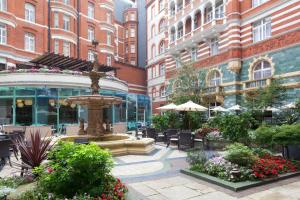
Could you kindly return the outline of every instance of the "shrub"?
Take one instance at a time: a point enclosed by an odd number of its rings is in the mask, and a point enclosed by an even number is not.
[[[293,125],[283,125],[279,127],[276,131],[277,131],[273,138],[273,142],[277,144],[285,145],[300,144],[300,123]]]
[[[237,164],[241,166],[250,166],[257,160],[257,156],[255,156],[252,150],[248,147],[240,143],[236,143],[226,146],[225,159],[233,163]]]
[[[255,141],[258,144],[262,146],[266,146],[268,147],[272,145],[272,139],[274,134],[275,136],[276,130],[274,127],[270,127],[265,125],[262,126],[261,126],[257,129],[256,129],[254,133]]]
[[[256,122],[250,113],[243,113],[239,115],[218,115],[210,121],[209,122],[211,126],[219,128],[224,138],[229,140],[233,142],[240,142],[247,143],[249,140],[248,130],[249,130],[254,127]]]
[[[93,196],[101,194],[108,182],[110,177],[109,174],[112,168],[113,164],[111,155],[108,151],[100,149],[96,144],[81,145],[65,142],[60,142],[58,146],[52,151],[51,156],[54,160],[50,162],[48,166],[46,166],[44,171],[40,175],[38,185],[46,193],[50,192],[59,195],[70,197],[74,196],[76,194],[82,194],[87,193]]]
[[[291,161],[287,160],[280,156],[273,156],[267,155],[262,158],[256,161],[252,167],[255,177],[260,179],[277,176],[280,174],[289,172],[293,172],[297,171],[297,166],[292,163]]]
[[[260,148],[254,148],[252,149],[255,155],[256,154],[259,158],[263,157],[267,155],[270,155],[271,157],[272,153],[272,152],[266,149]]]
[[[187,161],[191,166],[191,170],[201,172],[204,170],[204,165],[207,160],[207,156],[203,150],[197,149],[193,149],[187,153]]]

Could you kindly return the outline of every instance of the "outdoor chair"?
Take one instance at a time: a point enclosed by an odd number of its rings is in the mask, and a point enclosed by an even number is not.
[[[156,128],[147,128],[146,131],[148,139],[149,138],[153,138],[156,144],[157,138],[157,133],[155,129]]]
[[[5,165],[6,161],[7,158],[11,167],[12,166],[10,158],[10,149],[9,151],[10,145],[10,140],[8,139],[6,140],[0,140],[0,157],[3,164]]]
[[[192,131],[186,130],[188,131],[182,131],[179,133],[178,142],[178,149],[182,149],[191,148],[193,147],[193,136],[191,132]]]
[[[89,144],[88,138],[76,138],[75,140],[74,138],[74,143],[81,144]]]
[[[178,142],[178,130],[176,129],[168,129],[166,132],[167,147],[169,147],[170,143],[173,142]]]

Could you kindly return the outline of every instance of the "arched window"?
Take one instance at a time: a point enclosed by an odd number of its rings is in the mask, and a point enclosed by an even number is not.
[[[156,88],[152,88],[152,98],[156,97]]]
[[[25,3],[25,20],[31,22],[33,22],[34,24],[35,20],[35,6],[29,3]]]
[[[272,72],[271,65],[269,62],[265,61],[260,61],[260,62],[256,64],[253,70],[253,78],[254,80],[258,80],[268,78],[272,76]]]
[[[155,35],[155,27],[156,26],[152,25],[151,30],[151,37],[152,39]]]
[[[166,20],[162,19],[161,20],[159,23],[159,31],[160,33],[164,31],[165,31],[165,21]]]
[[[151,58],[154,58],[156,56],[155,45],[153,43],[151,50]]]
[[[165,97],[166,95],[166,91],[164,86],[163,85],[160,89],[160,97]]]
[[[174,42],[176,38],[176,31],[174,26],[173,28],[172,26],[170,35],[171,39],[170,37],[171,42]]]
[[[176,11],[175,10],[175,3],[173,0],[170,4],[170,15],[173,16],[174,16]]]
[[[210,73],[208,79],[208,83],[210,87],[214,87],[220,85],[221,83],[221,75],[219,71],[215,70],[211,72]]]
[[[162,40],[159,45],[159,54],[163,54],[165,51],[165,45],[164,40]]]
[[[177,37],[178,39],[182,37],[183,35],[183,22],[179,22],[177,28],[178,32],[177,33]]]

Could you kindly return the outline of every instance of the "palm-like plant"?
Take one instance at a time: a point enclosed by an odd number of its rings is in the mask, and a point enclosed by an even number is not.
[[[30,140],[28,141],[23,140],[25,139],[20,138],[16,139],[15,142],[19,149],[21,155],[21,159],[24,165],[25,164],[27,168],[28,167],[33,168],[37,167],[47,158],[47,154],[53,145],[54,144],[51,144],[52,139],[50,138],[41,138],[40,132],[38,131],[34,134],[35,133],[30,133]]]

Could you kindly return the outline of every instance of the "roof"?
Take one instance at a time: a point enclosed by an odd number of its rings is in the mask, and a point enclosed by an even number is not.
[[[43,66],[50,67],[55,67],[59,68],[63,70],[66,69],[71,70],[86,71],[90,71],[93,67],[93,62],[88,61],[80,59],[68,57],[62,55],[51,53],[45,53],[45,54],[38,57],[29,62],[33,64],[37,67],[45,67]],[[118,69],[117,68],[104,65],[100,65],[99,67],[99,71],[104,72],[115,71]]]

